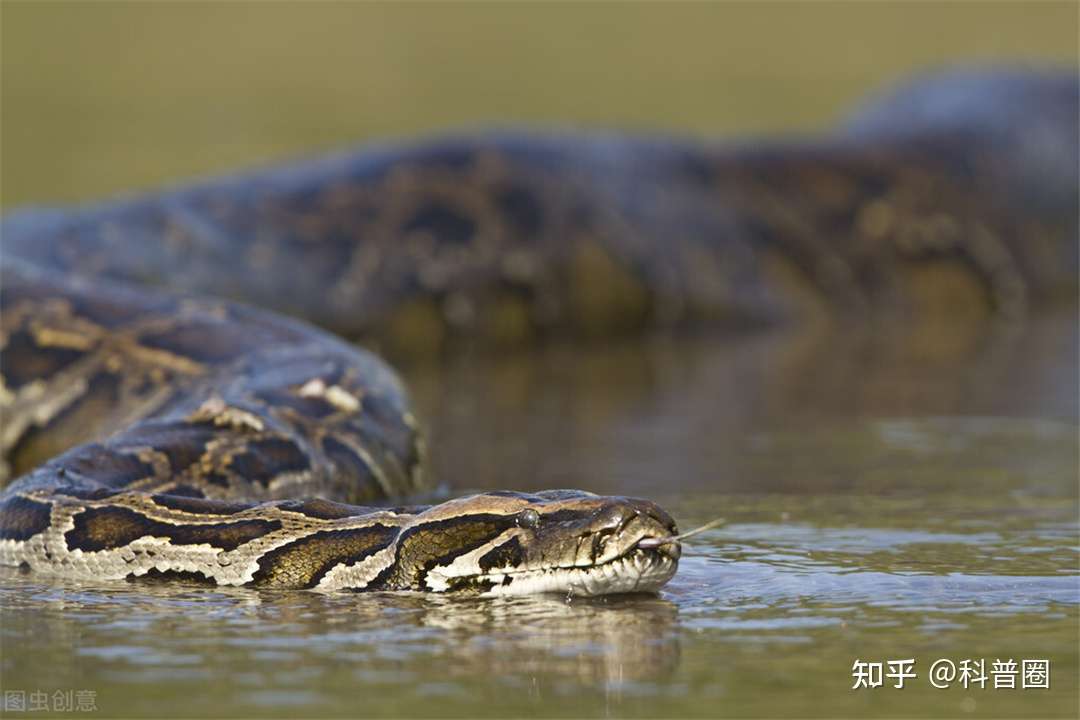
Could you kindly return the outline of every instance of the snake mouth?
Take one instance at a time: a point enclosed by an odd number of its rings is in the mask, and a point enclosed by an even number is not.
[[[672,578],[677,570],[680,548],[677,542],[654,547],[642,548],[636,543],[621,555],[601,563],[583,566],[563,566],[528,568],[484,575],[476,579],[485,589],[484,595],[521,595],[543,593],[556,593],[579,596],[656,592]]]

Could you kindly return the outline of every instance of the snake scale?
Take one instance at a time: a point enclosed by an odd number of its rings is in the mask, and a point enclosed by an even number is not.
[[[240,585],[355,590],[413,590],[489,594],[653,592],[673,576],[681,550],[673,518],[650,501],[573,491],[491,492],[427,506],[387,506],[431,487],[419,426],[396,374],[358,340],[392,356],[474,343],[500,347],[558,335],[584,338],[709,326],[728,330],[820,318],[878,324],[912,322],[927,314],[955,313],[971,322],[1018,322],[1040,304],[1075,297],[1077,268],[1077,77],[1068,70],[962,70],[919,79],[871,103],[835,132],[817,137],[714,144],[658,137],[500,132],[383,147],[88,207],[21,210],[2,219],[2,474],[15,479],[0,498],[0,562],[40,573],[99,579],[151,576]]]

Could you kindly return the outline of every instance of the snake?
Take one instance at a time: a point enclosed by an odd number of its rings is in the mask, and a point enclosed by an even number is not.
[[[385,358],[479,347],[499,352],[561,337],[593,343],[628,334],[728,333],[778,325],[896,326],[946,314],[967,323],[1016,323],[1046,303],[1075,301],[1077,270],[1077,78],[1075,70],[974,68],[921,76],[873,98],[827,133],[730,141],[579,131],[491,131],[396,142],[84,206],[23,209],[3,216],[0,272],[0,476],[9,481],[0,499],[0,563],[37,574],[98,581],[144,579],[328,591],[417,591],[489,596],[552,593],[586,596],[660,590],[676,573],[683,543],[673,516],[649,500],[566,490],[484,492],[430,504],[403,505],[433,488],[424,437],[404,385]]]

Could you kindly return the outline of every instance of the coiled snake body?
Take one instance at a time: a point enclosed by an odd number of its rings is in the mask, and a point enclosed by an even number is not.
[[[679,552],[674,520],[652,502],[569,491],[486,493],[431,506],[365,507],[429,488],[421,434],[398,378],[378,357],[307,323],[399,353],[469,341],[497,344],[562,333],[585,336],[704,324],[738,327],[822,313],[898,323],[926,313],[959,312],[1018,319],[1039,303],[1075,294],[1077,262],[1077,78],[1069,73],[964,72],[921,81],[872,106],[835,136],[724,147],[649,138],[511,135],[472,136],[351,155],[88,208],[22,211],[3,219],[2,324],[3,475],[18,476],[0,499],[0,562],[40,572],[101,579],[175,575],[218,583],[330,589],[595,594],[658,589],[675,573]],[[294,320],[235,301],[260,305],[301,318]]]

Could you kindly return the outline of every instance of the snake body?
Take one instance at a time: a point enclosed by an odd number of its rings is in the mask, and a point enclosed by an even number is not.
[[[442,348],[463,341],[503,344],[558,334],[597,336],[654,328],[714,325],[733,328],[827,314],[898,323],[942,312],[1018,319],[1042,302],[1075,296],[1077,264],[1077,85],[1074,73],[963,72],[920,81],[870,106],[835,134],[820,138],[721,146],[658,138],[496,133],[379,149],[83,208],[22,211],[4,218],[0,332],[3,474],[17,477],[0,497],[0,562],[37,572],[103,579],[177,576],[216,583],[328,589],[593,594],[658,589],[675,573],[680,550],[672,517],[649,501],[569,491],[485,493],[430,506],[370,506],[430,488],[422,437],[399,379],[381,359],[336,335],[377,345],[390,354]]]

